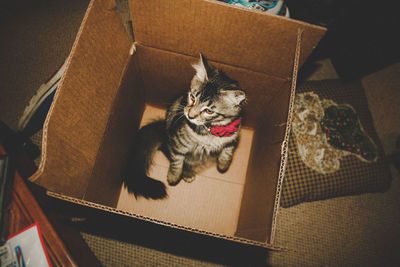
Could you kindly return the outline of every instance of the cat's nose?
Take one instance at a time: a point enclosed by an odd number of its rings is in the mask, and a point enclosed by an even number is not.
[[[188,118],[190,119],[194,119],[196,116],[196,114],[193,108],[191,109],[189,109],[188,114]]]

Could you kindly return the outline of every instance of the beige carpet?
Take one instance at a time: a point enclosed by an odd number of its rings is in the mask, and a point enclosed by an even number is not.
[[[367,194],[302,204],[288,209],[281,209],[278,223],[277,244],[290,248],[289,252],[271,252],[263,264],[269,263],[273,266],[399,266],[400,256],[400,176],[393,168],[393,182],[389,191],[382,194]],[[15,1],[7,0],[2,2],[0,10],[0,32],[2,39],[0,46],[0,118],[15,129],[19,118],[28,102],[38,88],[64,61],[68,54],[89,0],[74,0],[67,1],[55,0],[38,0],[34,2],[21,0]],[[390,153],[394,146],[395,138],[400,135],[400,64],[396,64],[362,79],[378,134],[384,146],[386,153]],[[185,256],[168,253],[159,248],[146,247],[105,238],[82,232],[82,235],[104,266],[225,266],[220,264],[196,260]],[[338,77],[328,59],[317,63],[321,66],[308,79],[321,79]],[[122,17],[126,21],[126,1],[118,1]],[[2,8],[6,3],[8,8]]]

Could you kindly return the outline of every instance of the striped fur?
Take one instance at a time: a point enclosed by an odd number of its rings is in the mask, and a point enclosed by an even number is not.
[[[166,155],[170,162],[167,178],[169,185],[176,185],[183,179],[187,182],[193,181],[197,171],[214,159],[217,163],[217,170],[223,173],[227,171],[231,163],[233,155],[239,140],[239,130],[228,137],[213,136],[210,132],[210,128],[214,126],[224,126],[241,117],[243,104],[245,100],[245,94],[236,81],[232,80],[221,71],[210,65],[202,55],[199,62],[194,65],[196,73],[191,82],[190,90],[185,94],[177,99],[168,109],[165,121],[158,121],[147,125],[140,130],[136,140],[141,144],[137,146],[130,163],[133,168],[142,170],[139,178],[131,173],[125,176],[124,183],[130,192],[150,198],[161,198],[166,196],[165,187],[161,188],[159,182],[150,178],[146,175],[154,153],[157,149],[161,149]],[[154,184],[154,192],[148,192],[140,193],[138,189],[138,180],[148,184]]]

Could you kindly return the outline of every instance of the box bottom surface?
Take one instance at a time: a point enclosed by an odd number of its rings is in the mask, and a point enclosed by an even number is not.
[[[217,171],[215,164],[212,164],[197,174],[194,181],[190,183],[182,181],[177,186],[169,186],[166,180],[169,164],[168,160],[160,151],[156,152],[149,174],[150,177],[161,181],[167,185],[168,197],[160,200],[151,200],[140,197],[136,199],[133,195],[129,194],[126,188],[122,187],[121,192],[117,206],[117,209],[134,213],[139,215],[198,230],[230,236],[235,235],[240,212],[242,196],[245,182],[248,162],[250,156],[253,134],[252,129],[246,128],[242,128],[241,133],[241,138],[233,159],[231,167],[226,173],[222,174]],[[165,117],[165,110],[146,105],[141,124],[144,125],[154,119]]]

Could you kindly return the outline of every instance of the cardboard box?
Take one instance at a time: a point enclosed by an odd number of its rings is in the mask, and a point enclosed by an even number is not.
[[[198,0],[154,1],[136,0],[130,1],[135,41],[130,40],[121,23],[112,0],[92,0],[85,16],[71,52],[66,71],[55,97],[44,126],[43,136],[42,159],[39,169],[30,179],[48,190],[48,194],[54,197],[99,209],[185,230],[262,247],[273,247],[274,232],[279,203],[279,196],[286,162],[289,125],[297,72],[325,32],[324,28],[281,17],[264,14],[215,1]],[[197,60],[201,51],[211,62],[225,71],[227,75],[238,81],[247,93],[248,98],[241,141],[230,170],[223,176],[211,168],[198,175],[195,181],[189,184],[182,182],[175,187],[167,187],[170,197],[165,200],[137,200],[122,188],[121,171],[139,125],[146,114],[161,114],[176,97],[185,92],[194,73],[191,64]],[[168,162],[158,155],[150,176],[162,179],[165,175]]]

